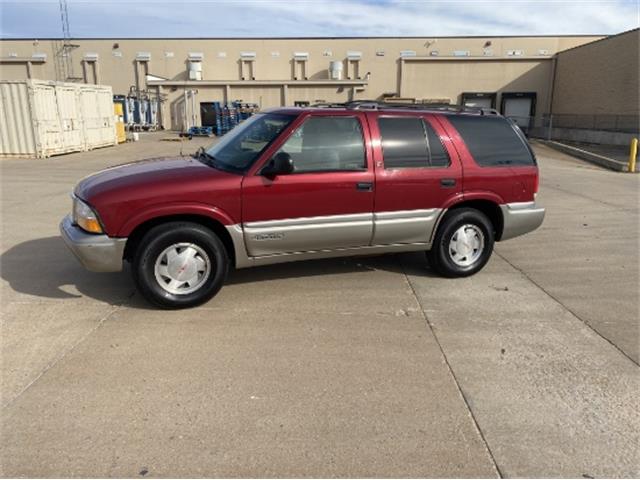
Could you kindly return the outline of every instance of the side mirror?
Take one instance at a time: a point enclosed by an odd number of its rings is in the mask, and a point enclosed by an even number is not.
[[[262,175],[267,176],[273,176],[286,174],[290,174],[294,171],[293,161],[289,153],[283,152],[278,152],[262,170]]]

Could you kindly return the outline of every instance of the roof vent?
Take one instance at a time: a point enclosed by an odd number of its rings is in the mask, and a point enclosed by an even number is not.
[[[32,56],[33,59],[45,61],[47,58],[47,54],[45,53],[35,52],[37,53],[33,53]]]
[[[523,56],[524,54],[524,50],[507,50],[507,56]]]
[[[299,61],[308,60],[309,56],[309,53],[307,52],[295,52],[294,51],[293,56],[294,59]]]
[[[414,57],[417,55],[416,51],[412,50],[403,50],[401,51],[400,52],[400,57],[404,58],[409,57]]]
[[[346,55],[348,60],[352,60],[352,61],[356,60],[360,60],[362,57],[362,52],[358,51],[347,51],[347,53]]]
[[[189,51],[188,56],[189,61],[195,62],[196,61],[202,61],[204,58],[204,54],[201,52],[190,52]]]
[[[470,56],[470,52],[467,50],[457,50],[453,51],[453,56],[458,57],[463,57]]]
[[[150,61],[151,57],[151,53],[149,52],[137,52],[136,59],[138,61]]]
[[[99,56],[98,53],[92,52],[88,52],[84,54],[84,60],[88,62],[94,62],[98,61]]]
[[[255,52],[243,51],[245,52],[240,52],[240,58],[244,60],[251,60],[256,58],[256,52]]]

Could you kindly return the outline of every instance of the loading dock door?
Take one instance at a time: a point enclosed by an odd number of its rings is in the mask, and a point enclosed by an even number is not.
[[[502,114],[506,117],[513,119],[519,126],[525,133],[532,125],[533,116],[535,115],[535,111],[536,93],[524,92],[522,93],[502,93]]]
[[[466,92],[462,94],[462,106],[485,108],[492,109],[490,108],[495,108],[496,94],[494,93]]]
[[[465,101],[464,105],[466,106],[475,107],[488,108],[492,108],[492,103],[490,98],[477,98],[473,99],[469,99]]]
[[[206,127],[216,127],[216,114],[214,106],[214,103],[210,102],[201,102],[200,106],[201,126]]]

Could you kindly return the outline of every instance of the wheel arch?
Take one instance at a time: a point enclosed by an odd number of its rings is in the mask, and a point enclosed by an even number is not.
[[[131,261],[135,251],[146,233],[153,228],[159,225],[170,222],[191,222],[201,225],[215,233],[222,242],[224,246],[232,265],[235,265],[235,250],[233,241],[227,229],[222,222],[206,215],[196,214],[173,214],[153,217],[135,226],[128,236],[123,255],[123,260]]]
[[[477,198],[475,199],[466,199],[453,204],[446,209],[438,222],[438,224],[434,230],[434,235],[442,220],[449,212],[465,208],[473,208],[485,214],[491,222],[494,228],[494,234],[496,242],[500,240],[504,229],[504,220],[502,211],[499,205],[495,200],[491,200],[484,198]]]

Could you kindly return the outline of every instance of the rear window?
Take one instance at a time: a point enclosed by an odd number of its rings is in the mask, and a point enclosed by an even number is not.
[[[446,117],[459,133],[477,164],[484,167],[505,166],[513,165],[518,166],[535,164],[534,158],[521,132],[503,117],[471,116],[460,115]]]
[[[385,169],[419,168],[436,167],[447,167],[450,163],[449,158],[438,136],[431,126],[424,122],[421,118],[409,117],[380,117],[378,121],[381,137]]]

